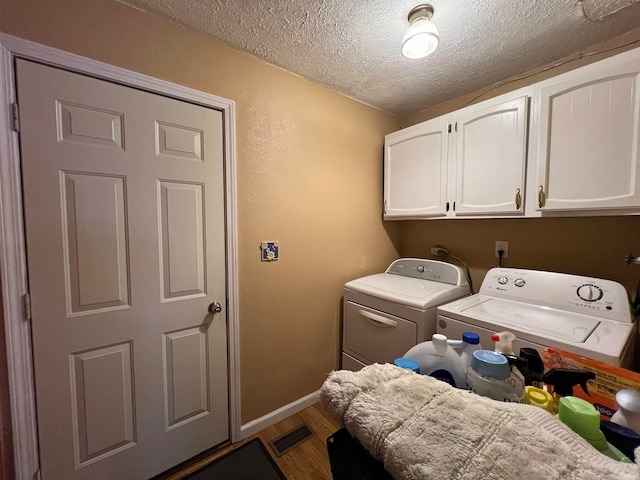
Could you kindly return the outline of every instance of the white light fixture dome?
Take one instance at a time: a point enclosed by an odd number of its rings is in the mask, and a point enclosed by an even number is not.
[[[422,4],[412,9],[408,16],[410,26],[404,36],[402,44],[402,54],[406,57],[412,59],[417,59],[425,57],[433,52],[437,47],[439,43],[439,35],[436,27],[431,21],[434,11],[433,6],[426,4]]]

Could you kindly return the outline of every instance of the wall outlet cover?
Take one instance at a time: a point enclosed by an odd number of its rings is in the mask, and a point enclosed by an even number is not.
[[[279,259],[279,243],[276,241],[266,241],[261,243],[261,261],[275,261]]]

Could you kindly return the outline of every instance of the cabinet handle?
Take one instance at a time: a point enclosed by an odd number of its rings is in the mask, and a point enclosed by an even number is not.
[[[515,198],[516,210],[520,210],[521,204],[521,197],[520,188],[517,188],[516,191]]]
[[[542,208],[545,204],[546,197],[545,196],[543,184],[539,186],[538,198],[538,202],[539,208]]]
[[[364,317],[374,322],[376,325],[386,327],[397,327],[397,322],[393,320],[362,310],[359,310],[359,314]]]

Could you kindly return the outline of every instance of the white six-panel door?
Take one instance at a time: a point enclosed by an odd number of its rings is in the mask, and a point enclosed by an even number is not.
[[[228,402],[222,114],[218,111],[19,59],[17,63],[17,89],[20,108],[21,146],[29,282],[32,304],[32,322],[40,455],[44,479],[143,479],[151,477],[229,438]],[[208,305],[217,300],[223,309],[216,315],[208,313]]]

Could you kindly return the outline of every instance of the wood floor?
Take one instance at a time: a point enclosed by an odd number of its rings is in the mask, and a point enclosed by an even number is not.
[[[198,462],[180,471],[169,476],[163,477],[163,480],[179,480],[196,470],[251,440],[255,438],[260,438],[288,480],[332,480],[325,440],[338,429],[339,425],[325,413],[320,405],[317,403],[296,414],[250,437],[235,444],[225,446]],[[315,432],[314,436],[297,447],[278,458],[273,452],[268,442],[293,429],[305,423]]]

